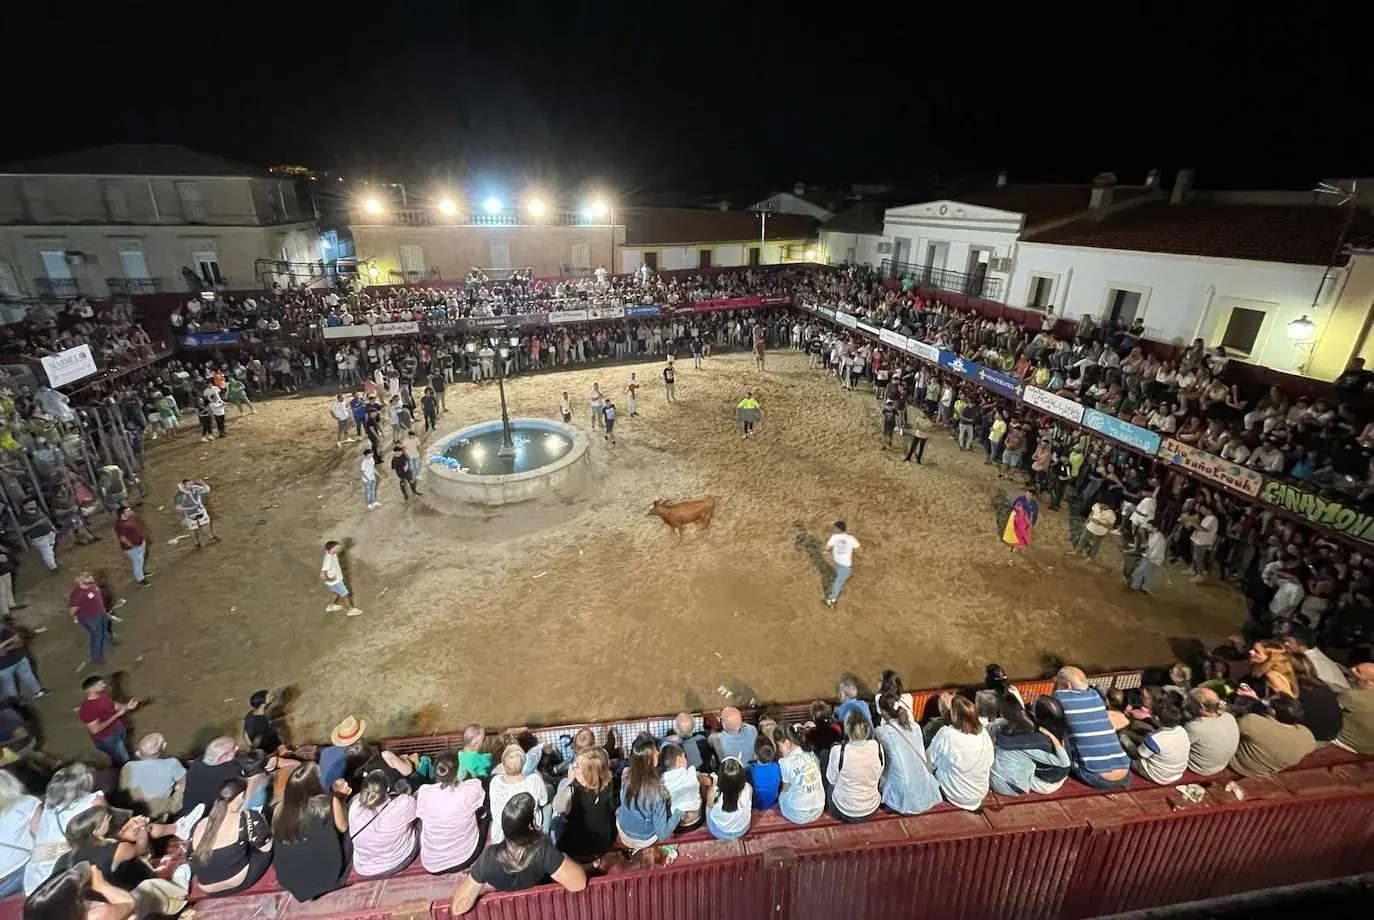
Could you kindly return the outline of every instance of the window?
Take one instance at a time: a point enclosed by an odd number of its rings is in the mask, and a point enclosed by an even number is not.
[[[1120,321],[1128,325],[1135,319],[1140,310],[1142,297],[1140,292],[1120,289],[1110,289],[1108,295],[1108,307],[1105,319],[1110,324]]]
[[[40,257],[47,279],[55,281],[67,281],[72,279],[71,267],[67,259],[66,251],[45,249],[40,252]]]
[[[22,295],[19,286],[13,267],[7,262],[0,262],[0,296],[17,299]]]
[[[1054,279],[1046,276],[1032,275],[1030,282],[1030,287],[1027,302],[1028,307],[1043,309],[1052,305],[1052,299]]]
[[[498,243],[494,242],[490,244],[490,264],[488,268],[504,270],[509,270],[511,267],[511,259],[509,243],[503,242]]]
[[[114,183],[107,183],[103,189],[103,195],[106,207],[107,219],[112,222],[126,222],[128,218],[128,210],[126,198],[122,187]]]
[[[1233,351],[1248,355],[1253,352],[1266,315],[1264,311],[1239,307],[1234,307],[1231,312],[1220,344]]]
[[[224,284],[224,279],[217,258],[217,253],[212,250],[193,252],[192,259],[196,266],[196,272],[201,282],[209,288],[216,288]]]
[[[205,217],[199,188],[192,182],[176,182],[176,190],[182,206],[183,219],[189,222],[202,221]]]
[[[761,247],[750,247],[748,250],[748,265],[753,266],[761,265]]]
[[[712,265],[712,250],[708,249],[702,249],[698,251],[698,268],[710,268]]]
[[[125,278],[132,281],[147,280],[151,277],[148,268],[145,256],[141,248],[127,244],[118,252]]]
[[[647,251],[642,254],[643,262],[650,270],[657,271],[659,267],[659,253],[656,251]]]
[[[426,270],[425,255],[422,247],[417,245],[400,245],[399,250],[399,256],[400,266],[404,279],[408,282],[420,281],[424,278]]]
[[[589,243],[579,242],[572,244],[571,267],[576,270],[589,270],[591,266],[590,247]]]

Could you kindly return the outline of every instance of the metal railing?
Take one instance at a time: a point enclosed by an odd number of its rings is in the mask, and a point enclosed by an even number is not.
[[[111,295],[131,295],[155,293],[161,292],[165,287],[163,279],[155,278],[130,279],[125,278],[107,278],[105,281]]]
[[[459,212],[449,215],[427,208],[405,208],[388,210],[380,214],[354,212],[352,224],[390,224],[404,226],[568,226],[606,227],[609,221],[607,216],[596,218],[574,209],[564,209],[548,211],[536,218],[523,209],[509,208],[493,213],[483,211],[473,212]]]
[[[998,299],[1002,292],[1002,279],[975,275],[913,263],[882,260],[881,271],[884,277],[895,279],[912,278],[918,285],[990,299]]]
[[[80,282],[76,279],[53,279],[40,277],[34,279],[35,290],[40,298],[57,299],[69,299],[81,296]]]

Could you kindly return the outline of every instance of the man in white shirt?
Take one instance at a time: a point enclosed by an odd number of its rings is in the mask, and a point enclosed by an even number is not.
[[[1170,785],[1179,781],[1189,766],[1190,748],[1190,737],[1182,726],[1183,714],[1181,706],[1170,695],[1153,703],[1151,714],[1159,728],[1146,735],[1143,742],[1135,750],[1137,771],[1152,782],[1163,785]]]
[[[348,602],[347,617],[356,617],[364,612],[353,604],[350,592],[345,582],[339,557],[342,546],[338,541],[328,541],[325,545],[325,551],[320,576],[321,580],[336,598],[326,608],[326,612],[335,612],[344,609],[340,601]]]
[[[1342,667],[1318,648],[1315,632],[1311,628],[1295,625],[1284,641],[1285,647],[1289,654],[1305,656],[1311,663],[1317,677],[1332,689],[1338,691],[1348,689],[1352,686]]]
[[[356,439],[349,436],[352,425],[352,409],[345,401],[344,394],[340,393],[336,397],[336,401],[330,405],[329,410],[330,415],[336,422],[336,448],[341,448],[344,443],[353,443]]]
[[[593,430],[599,427],[604,428],[604,400],[598,384],[594,383],[593,387],[589,392],[589,401]]]
[[[1218,520],[1207,507],[1203,506],[1197,510],[1200,519],[1190,538],[1192,546],[1192,566],[1195,574],[1191,580],[1195,583],[1205,580],[1211,551],[1216,539],[1219,526]]]
[[[1271,622],[1275,635],[1284,635],[1287,631],[1293,616],[1305,596],[1305,592],[1297,575],[1285,569],[1281,569],[1274,572],[1270,580],[1276,590],[1269,606]]]
[[[1136,568],[1132,573],[1129,584],[1130,588],[1149,594],[1153,590],[1156,574],[1166,562],[1168,540],[1166,535],[1149,523],[1142,525],[1148,533],[1146,548]]]
[[[1096,502],[1092,507],[1085,526],[1073,548],[1069,551],[1070,555],[1081,553],[1092,561],[1099,552],[1102,539],[1113,529],[1116,519],[1116,513],[1104,503]]]
[[[1157,501],[1153,492],[1144,494],[1138,503],[1133,506],[1130,512],[1129,522],[1133,532],[1139,530],[1142,526],[1152,523],[1157,510]]]
[[[372,448],[366,448],[363,452],[363,458],[360,465],[362,485],[364,489],[365,505],[368,510],[374,510],[382,504],[377,500],[377,484],[376,461]]]
[[[852,565],[853,551],[860,547],[860,543],[847,530],[845,522],[841,520],[835,523],[835,533],[831,535],[825,547],[831,552],[836,572],[835,577],[826,600],[827,605],[834,606],[850,573]]]

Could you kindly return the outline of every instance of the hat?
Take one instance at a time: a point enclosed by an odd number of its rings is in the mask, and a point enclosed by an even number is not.
[[[367,723],[351,714],[343,719],[333,730],[330,737],[331,744],[340,747],[348,747],[362,738],[366,729]]]

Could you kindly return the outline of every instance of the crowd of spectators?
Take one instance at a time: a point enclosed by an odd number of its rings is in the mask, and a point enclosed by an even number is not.
[[[34,305],[18,322],[0,326],[0,354],[12,360],[32,359],[55,355],[84,344],[89,345],[97,367],[107,370],[143,364],[155,358],[162,344],[153,341],[137,319],[135,310],[129,303],[114,301],[93,305],[83,297],[59,307],[46,303]]]

